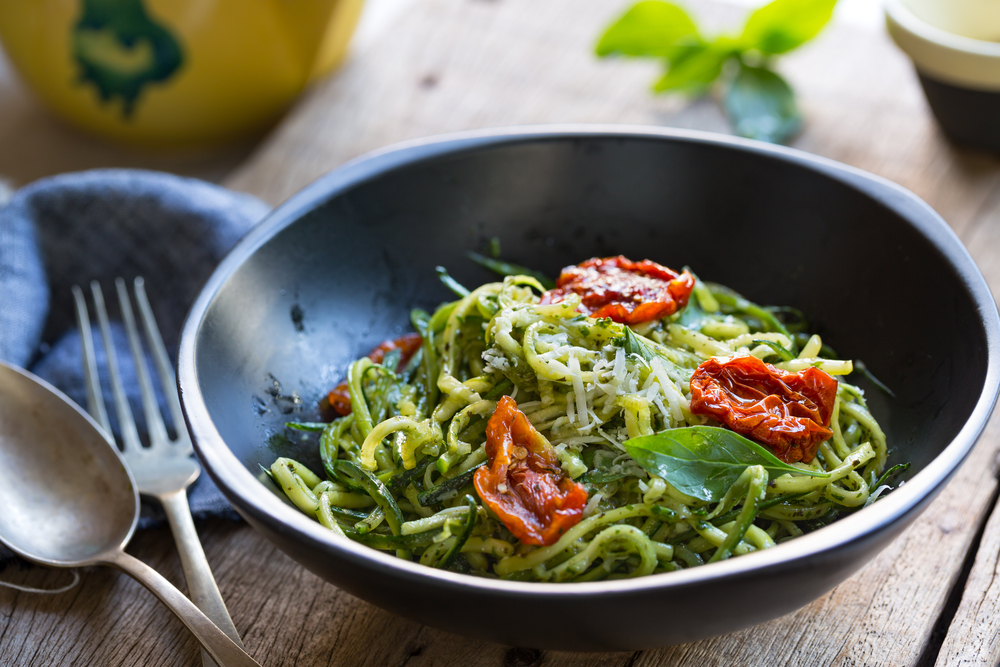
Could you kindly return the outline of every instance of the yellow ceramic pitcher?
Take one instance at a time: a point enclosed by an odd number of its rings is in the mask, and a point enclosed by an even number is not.
[[[146,145],[175,146],[223,142],[259,130],[275,120],[306,85],[341,61],[361,10],[362,0],[0,0],[0,41],[21,75],[48,106],[76,125],[113,138]]]

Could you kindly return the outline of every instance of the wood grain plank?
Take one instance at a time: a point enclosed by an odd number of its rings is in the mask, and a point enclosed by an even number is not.
[[[398,141],[447,132],[503,125],[563,122],[641,123],[728,132],[728,128],[715,103],[707,98],[690,104],[682,98],[650,95],[649,87],[659,68],[653,62],[594,59],[591,48],[603,25],[625,7],[596,0],[554,0],[542,4],[524,0],[424,0],[389,28],[384,41],[372,41],[336,76],[314,89],[252,157],[226,181],[276,204],[327,171],[360,154]],[[963,229],[996,185],[998,160],[954,149],[943,138],[930,115],[909,62],[883,34],[850,27],[834,27],[813,43],[782,61],[782,69],[798,90],[808,124],[794,146],[877,173],[920,194],[958,230]],[[696,13],[718,25],[733,25],[745,10],[714,1],[698,3]]]
[[[993,667],[1000,664],[1000,500],[998,500],[987,523],[958,609],[940,650],[935,667],[963,667],[970,666]],[[995,475],[998,461],[994,461]]]
[[[726,126],[716,106],[706,101],[690,107],[678,98],[649,96],[648,91],[659,67],[654,63],[597,60],[591,52],[602,27],[624,7],[594,0],[535,3],[528,0],[429,0],[416,5],[389,28],[383,40],[370,42],[367,50],[354,55],[337,76],[313,90],[227,184],[253,193],[276,204],[318,176],[357,155],[393,142],[447,132],[503,125],[563,122],[600,122],[655,123],[669,116],[674,125],[723,130]],[[744,10],[716,3],[703,3],[703,14],[739,16]]]
[[[196,656],[195,642],[179,622],[143,588],[126,576],[107,568],[88,568],[81,571],[81,582],[77,587],[63,594],[46,596],[0,589],[0,616],[5,620],[4,637],[0,645],[0,665],[176,665],[178,656]],[[135,541],[136,549],[129,549],[176,584],[180,577],[180,566],[167,530],[143,532]],[[52,588],[65,584],[69,578],[66,572],[25,565],[20,567],[14,565],[3,568],[2,580],[30,586]]]

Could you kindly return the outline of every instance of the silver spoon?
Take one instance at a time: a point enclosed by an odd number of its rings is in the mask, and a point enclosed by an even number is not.
[[[260,667],[187,598],[156,571],[123,551],[134,531],[140,513],[137,487],[121,456],[92,419],[64,395],[34,375],[0,362],[0,508],[0,541],[24,558],[46,566],[74,568],[95,565],[112,565],[136,579],[158,597],[194,635],[221,667]]]

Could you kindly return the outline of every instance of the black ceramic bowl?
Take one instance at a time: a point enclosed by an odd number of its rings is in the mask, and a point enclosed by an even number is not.
[[[792,611],[833,588],[881,550],[923,510],[968,454],[990,413],[998,390],[998,314],[989,290],[969,255],[939,216],[915,196],[877,177],[793,150],[714,135],[651,128],[549,127],[464,134],[402,145],[366,156],[330,173],[289,200],[241,241],[215,272],[192,309],[180,343],[179,380],[184,408],[203,465],[241,515],[294,559],[344,590],[393,612],[464,635],[517,645],[574,650],[636,649],[682,642],[736,630]],[[881,501],[835,524],[772,549],[695,569],[629,580],[574,584],[517,583],[436,571],[338,538],[279,499],[258,480],[259,467],[284,454],[316,462],[315,446],[281,438],[284,420],[314,417],[316,401],[340,379],[348,363],[384,339],[407,329],[411,306],[430,308],[451,297],[435,277],[435,265],[445,265],[460,282],[473,286],[492,278],[464,256],[492,236],[500,237],[505,258],[555,275],[561,267],[595,255],[623,254],[692,268],[702,277],[732,286],[758,302],[795,306],[813,317],[818,330],[845,358],[861,358],[897,395],[895,401],[869,390],[874,412],[888,433],[892,462],[912,461],[908,483]]]

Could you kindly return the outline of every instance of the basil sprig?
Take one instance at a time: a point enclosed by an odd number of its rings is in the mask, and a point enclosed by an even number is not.
[[[775,0],[751,13],[740,33],[706,38],[691,17],[679,5],[659,0],[644,0],[634,5],[607,29],[597,44],[596,53],[600,56],[654,57],[664,60],[666,71],[654,84],[654,90],[704,94],[717,80],[722,88],[723,107],[737,133],[746,137],[773,142],[783,142],[795,135],[801,126],[801,117],[791,86],[773,70],[773,58],[796,48],[814,37],[830,19],[836,0]]]
[[[656,350],[643,339],[636,334],[628,327],[624,327],[624,336],[616,340],[626,354],[637,355],[647,362],[652,362],[654,358],[665,358],[658,354]]]
[[[634,333],[631,328],[626,326],[624,329],[624,335],[614,340],[613,343],[621,347],[626,354],[638,356],[646,362],[651,363],[654,359],[658,359],[662,363],[672,368],[676,365],[666,356],[650,341]]]
[[[504,261],[495,257],[491,258],[475,252],[471,251],[467,253],[467,257],[474,262],[487,269],[502,276],[525,275],[535,278],[546,289],[553,289],[556,285],[555,281],[542,273],[514,263]]]
[[[786,473],[794,473],[817,477],[828,477],[829,473],[799,468],[781,461],[765,448],[734,432],[723,428],[704,426],[693,426],[683,428],[669,429],[656,434],[632,438],[624,443],[627,453],[646,471],[661,477],[683,493],[708,502],[719,502],[749,466],[760,465],[767,471],[770,479]]]
[[[801,128],[802,118],[792,88],[780,75],[765,66],[753,67],[741,62],[738,72],[724,92],[723,107],[736,132],[741,136],[777,143],[795,136]]]
[[[451,277],[447,270],[442,266],[437,266],[435,270],[442,283],[458,297],[463,298],[468,295],[470,291]]]

